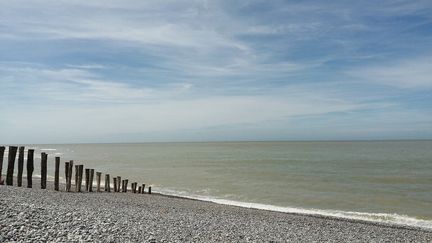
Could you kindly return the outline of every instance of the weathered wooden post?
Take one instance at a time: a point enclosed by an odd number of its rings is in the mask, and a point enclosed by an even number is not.
[[[83,176],[84,165],[79,165],[79,175],[78,182],[79,186],[78,188],[79,192],[81,192]]]
[[[140,185],[138,188],[138,194],[141,194],[142,192],[142,187]]]
[[[59,178],[60,162],[60,157],[55,157],[55,171],[54,190],[59,191]]]
[[[101,174],[103,173],[99,172],[96,172],[97,182],[97,192],[100,192],[100,188],[101,178]]]
[[[85,171],[85,186],[87,193],[89,190],[89,177],[90,169],[86,168]]]
[[[17,150],[18,148],[15,146],[9,146],[8,157],[8,164],[6,181],[6,185],[13,185],[13,178],[14,168],[16,156]]]
[[[3,162],[4,156],[5,146],[0,146],[0,184],[2,181],[2,174]]]
[[[142,194],[146,193],[145,192],[145,184],[142,184]]]
[[[5,146],[0,146],[0,185],[3,185],[4,183],[4,179],[2,178],[2,174],[3,164],[4,156]]]
[[[105,176],[105,190],[106,192],[110,192],[111,191],[110,188],[110,176],[111,175],[107,174]]]
[[[73,171],[73,167],[74,161],[72,160],[69,161],[68,174],[67,188],[67,192],[70,192],[71,190],[72,179]]]
[[[149,186],[148,190],[148,194],[151,194],[151,186]]]
[[[94,173],[94,169],[90,169],[89,184],[89,192],[92,192],[93,191],[93,187]]]
[[[125,179],[125,191],[123,192],[127,192],[128,184],[128,179]]]
[[[44,152],[42,152],[41,155],[41,189],[46,189],[47,175],[47,163],[48,155]]]
[[[80,165],[75,165],[75,192],[79,192],[80,191],[79,178],[79,169]]]
[[[27,186],[28,188],[32,188],[32,176],[34,169],[34,149],[29,149],[27,153]]]
[[[117,176],[117,192],[121,192],[121,185],[122,187],[121,182],[123,183],[120,176]]]
[[[115,177],[113,177],[113,180],[114,192],[117,192],[117,178]]]
[[[69,173],[68,175],[69,171],[69,164],[70,164],[69,162],[65,162],[65,191],[67,191],[68,187],[67,183],[68,184]]]
[[[26,147],[23,146],[19,147],[18,164],[17,184],[18,187],[21,187],[22,185],[22,178],[24,163],[24,154],[25,148]]]

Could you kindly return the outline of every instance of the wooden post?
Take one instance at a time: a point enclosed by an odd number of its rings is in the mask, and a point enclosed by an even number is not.
[[[117,192],[121,192],[121,181],[123,183],[120,176],[117,176]]]
[[[142,194],[146,193],[145,192],[145,184],[142,184]]]
[[[138,188],[138,194],[141,194],[142,192],[142,187],[140,185]]]
[[[69,162],[65,162],[65,191],[67,191],[68,185],[67,187],[68,182],[69,174],[68,176],[69,170],[69,164],[70,164]]]
[[[125,191],[123,192],[127,192],[128,184],[128,179],[125,179]]]
[[[47,163],[48,155],[44,152],[42,152],[41,155],[41,189],[46,189],[47,175]]]
[[[79,184],[79,169],[80,165],[75,165],[75,192],[79,192],[80,191]]]
[[[86,168],[85,171],[85,186],[87,193],[89,190],[89,177],[90,169]]]
[[[94,169],[90,169],[89,184],[89,192],[92,192],[93,191],[93,187],[94,173]]]
[[[110,175],[108,174],[106,174],[105,181],[105,189],[108,193],[109,192],[111,191],[110,186]]]
[[[100,192],[100,188],[101,176],[102,173],[100,172],[96,172],[97,182],[97,192]]]
[[[117,192],[117,179],[118,178],[114,177],[113,178],[114,192]]]
[[[60,157],[55,157],[55,176],[54,180],[55,178],[54,185],[54,190],[59,191],[59,178],[60,162]]]
[[[5,146],[0,146],[0,185],[4,184],[3,183],[2,174],[3,163],[4,157]]]
[[[70,192],[71,190],[71,183],[73,171],[73,167],[74,161],[72,160],[69,161],[68,174],[67,188],[67,192]]]
[[[34,169],[34,149],[29,149],[27,153],[27,186],[28,188],[32,188],[32,176]]]
[[[17,150],[18,148],[15,146],[9,146],[8,157],[8,164],[6,181],[6,185],[13,185],[13,178],[14,168],[16,156]]]
[[[151,186],[149,186],[148,190],[148,194],[151,194]]]
[[[78,187],[78,191],[81,192],[83,176],[84,165],[79,165],[79,177],[78,179],[79,183],[78,181],[79,186]]]
[[[21,187],[22,185],[22,178],[24,163],[24,154],[25,148],[26,147],[23,146],[19,147],[18,164],[17,184],[18,187]]]

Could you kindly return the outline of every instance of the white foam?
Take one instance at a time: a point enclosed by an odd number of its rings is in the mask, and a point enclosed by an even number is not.
[[[419,219],[405,215],[382,213],[376,213],[358,212],[334,210],[310,209],[291,207],[285,207],[270,205],[256,203],[242,202],[219,198],[206,197],[188,194],[185,192],[181,192],[165,189],[156,192],[163,194],[182,197],[211,202],[224,205],[229,205],[250,208],[274,211],[288,213],[294,213],[306,215],[314,215],[334,217],[348,219],[362,220],[371,222],[375,222],[399,225],[419,227],[421,228],[432,229],[432,220],[427,220]]]

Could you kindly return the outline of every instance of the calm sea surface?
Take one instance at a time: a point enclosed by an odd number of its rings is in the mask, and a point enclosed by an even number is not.
[[[38,164],[41,150],[49,154],[49,174],[53,174],[54,156],[61,156],[63,162],[70,159],[100,171],[141,183],[151,184],[154,191],[185,196],[229,204],[289,212],[296,212],[329,215],[428,227],[432,228],[432,141],[369,141],[365,142],[231,142],[113,144],[26,145],[37,149],[36,174],[40,171]]]

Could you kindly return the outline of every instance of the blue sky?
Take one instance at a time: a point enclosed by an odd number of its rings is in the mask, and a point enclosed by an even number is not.
[[[250,140],[412,139],[431,139],[432,133],[432,1],[215,1],[67,0],[14,1],[0,0],[0,143],[59,143],[104,142]]]

